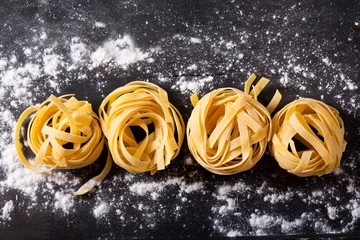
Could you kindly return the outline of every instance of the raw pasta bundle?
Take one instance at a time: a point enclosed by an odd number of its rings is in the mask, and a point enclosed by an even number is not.
[[[199,100],[196,94],[190,97],[194,107],[187,125],[187,132],[188,146],[192,154],[199,164],[208,170],[214,173],[224,175],[228,175],[237,173],[251,169],[260,159],[264,154],[267,144],[271,137],[272,127],[270,114],[276,107],[281,99],[281,94],[277,91],[267,108],[257,101],[257,96],[268,83],[269,79],[261,78],[257,84],[250,91],[252,84],[256,78],[256,75],[252,74],[245,84],[244,92],[234,88],[220,88],[212,91]]]
[[[108,141],[108,148],[116,164],[130,172],[139,173],[150,171],[153,175],[157,170],[163,170],[179,153],[184,137],[184,122],[179,112],[169,101],[166,91],[154,84],[140,81],[135,81],[128,84],[115,90],[104,99],[99,109],[100,122],[103,131]],[[141,132],[146,134],[143,139],[136,139]]]
[[[270,146],[270,151],[281,167],[291,173],[303,177],[315,175],[319,176],[333,172],[339,166],[342,154],[346,147],[346,141],[344,141],[344,124],[336,109],[320,101],[308,98],[304,98],[292,102],[287,105],[276,114],[273,119],[274,133]],[[300,149],[301,145],[295,143],[301,143],[305,149]]]
[[[20,159],[24,166],[34,172],[41,173],[49,173],[49,170],[56,169],[74,169],[81,168],[90,164],[97,160],[103,148],[105,139],[102,133],[101,128],[96,115],[92,110],[91,104],[86,101],[79,101],[71,94],[58,97],[52,95],[39,106],[30,107],[22,113],[17,123],[15,133],[15,145]],[[110,157],[108,157],[106,165],[103,171],[97,176],[91,179],[86,183],[76,192],[73,193],[76,195],[81,195],[90,191],[103,180],[111,168],[112,162]],[[25,120],[32,114],[27,130],[27,138],[29,147],[36,156],[33,163],[29,162],[23,153],[22,146],[20,142],[20,130]],[[43,164],[47,167],[43,169]]]

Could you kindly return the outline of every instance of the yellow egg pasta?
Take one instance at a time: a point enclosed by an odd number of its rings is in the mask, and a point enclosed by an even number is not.
[[[346,142],[344,139],[344,123],[336,109],[320,101],[308,98],[304,98],[292,102],[288,104],[275,115],[272,121],[274,126],[274,134],[271,141],[270,150],[272,154],[282,168],[293,174],[303,177],[315,175],[319,176],[333,172],[339,166],[342,154],[346,147]]]
[[[113,159],[116,164],[130,172],[135,173],[140,173],[149,171],[153,174],[159,170],[163,170],[179,153],[184,137],[185,126],[181,115],[177,109],[169,102],[167,92],[163,89],[154,84],[141,81],[135,81],[118,88],[109,94],[103,101],[99,109],[100,122],[103,131],[108,141],[108,147]],[[135,127],[146,136],[142,139],[136,139],[137,134],[134,129]]]
[[[58,97],[52,95],[45,101],[41,105],[30,107],[23,112],[18,120],[15,131],[15,146],[20,159],[24,166],[34,172],[41,173],[49,173],[49,170],[56,169],[74,169],[81,168],[90,164],[97,160],[103,148],[105,140],[100,127],[97,116],[92,110],[91,104],[86,101],[79,101],[71,94]],[[78,191],[74,192],[75,195],[81,195],[90,191],[103,180],[111,168],[112,162],[110,157],[108,157],[104,170],[97,176],[91,179],[81,187]],[[33,163],[28,160],[24,154],[20,138],[20,132],[25,120],[32,115],[27,128],[27,139],[29,147],[36,156]],[[47,166],[44,169],[43,165]]]
[[[244,92],[235,88],[220,88],[212,91],[199,100],[196,94],[191,97],[191,101],[194,107],[187,125],[187,137],[189,150],[200,165],[214,173],[224,175],[228,175],[237,173],[251,169],[260,159],[263,155],[266,149],[267,143],[270,139],[272,130],[271,118],[270,114],[276,107],[281,99],[281,94],[277,91],[267,107],[267,108],[257,101],[257,97],[270,80],[262,77],[252,89],[251,87],[256,78],[256,74],[252,74],[245,84]]]

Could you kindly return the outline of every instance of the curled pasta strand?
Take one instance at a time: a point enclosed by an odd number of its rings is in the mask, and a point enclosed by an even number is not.
[[[52,95],[39,106],[30,107],[21,114],[18,120],[15,131],[15,146],[20,159],[24,166],[34,172],[48,174],[51,169],[75,169],[84,167],[92,163],[97,160],[104,146],[105,139],[102,133],[98,118],[92,110],[91,104],[86,101],[79,101],[71,94],[58,97]],[[27,138],[29,147],[35,155],[35,160],[32,164],[24,154],[22,146],[20,142],[20,130],[26,119],[32,115],[27,128]],[[93,178],[94,185],[85,184],[87,188],[83,186],[73,194],[80,195],[90,191],[104,179],[111,167],[112,162],[111,159],[106,161],[106,166],[99,176]],[[42,165],[46,165],[45,169]]]
[[[244,92],[235,88],[219,88],[207,94],[199,100],[196,94],[191,96],[191,101],[194,107],[187,125],[187,132],[188,146],[190,151],[199,164],[208,170],[214,173],[224,175],[228,175],[237,173],[251,169],[260,159],[263,155],[266,149],[267,143],[271,138],[272,126],[270,113],[276,108],[281,99],[281,94],[277,91],[267,108],[257,101],[257,97],[269,82],[267,78],[261,78],[255,86],[252,85],[256,78],[256,74],[252,74],[245,84]]]
[[[108,141],[108,147],[113,159],[116,164],[130,172],[139,173],[150,171],[153,175],[157,170],[163,170],[179,153],[184,137],[184,122],[180,113],[168,100],[167,92],[155,84],[141,81],[135,81],[118,88],[109,94],[103,101],[99,109],[100,122],[103,131]],[[137,133],[134,127],[146,134],[142,140],[136,139]]]
[[[346,142],[344,139],[344,124],[336,109],[320,101],[308,98],[303,98],[290,103],[280,110],[273,118],[274,134],[270,146],[270,150],[272,154],[282,168],[295,175],[304,177],[316,175],[319,176],[333,172],[340,164],[342,154],[346,147]],[[295,142],[301,143],[303,148],[298,144]]]

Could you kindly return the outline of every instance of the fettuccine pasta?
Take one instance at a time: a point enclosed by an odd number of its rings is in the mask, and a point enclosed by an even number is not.
[[[267,144],[270,139],[272,130],[271,118],[270,114],[276,107],[281,99],[281,94],[277,91],[267,107],[267,108],[257,101],[257,97],[270,80],[262,77],[257,84],[251,89],[252,84],[256,78],[256,75],[252,74],[245,84],[244,92],[234,88],[220,88],[212,91],[199,100],[196,94],[191,96],[191,101],[194,107],[187,125],[187,132],[188,146],[192,154],[199,164],[208,170],[214,173],[224,175],[228,175],[237,173],[251,169],[260,159],[264,154]]]
[[[291,173],[303,177],[315,175],[319,176],[333,172],[339,166],[342,154],[346,147],[346,142],[344,139],[344,126],[343,121],[340,117],[338,111],[334,108],[314,99],[304,98],[290,103],[278,112],[273,118],[274,134],[270,146],[270,151],[281,167]],[[296,147],[296,142],[302,143],[305,150],[299,149],[299,145]]]
[[[102,133],[98,118],[92,110],[91,104],[86,101],[79,101],[71,94],[58,97],[52,95],[39,106],[30,107],[21,114],[17,123],[15,133],[15,146],[20,159],[24,166],[34,172],[41,173],[49,173],[49,170],[56,169],[74,169],[81,168],[90,164],[97,160],[104,146],[105,139]],[[81,195],[91,191],[95,186],[100,184],[110,170],[112,162],[110,157],[108,157],[104,170],[97,176],[91,179],[73,194]],[[33,163],[28,160],[24,154],[20,140],[20,134],[21,128],[25,120],[32,115],[27,128],[27,138],[29,147],[36,156]],[[47,166],[44,169],[43,165]]]
[[[104,99],[99,109],[100,122],[103,131],[108,141],[108,147],[115,163],[130,172],[135,173],[140,173],[150,171],[152,174],[159,170],[164,169],[179,153],[184,137],[184,122],[180,113],[169,101],[166,91],[154,84],[140,81],[135,81],[128,84],[115,90]],[[134,127],[146,134],[143,139],[135,139],[137,134],[133,132]]]

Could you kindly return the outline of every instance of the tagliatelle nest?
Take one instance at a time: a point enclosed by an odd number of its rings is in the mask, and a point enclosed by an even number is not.
[[[338,111],[334,108],[320,101],[307,98],[303,98],[290,103],[278,112],[273,118],[274,134],[271,142],[270,151],[281,167],[298,176],[305,176],[329,174],[335,170],[339,166],[342,154],[346,147],[346,142],[344,139],[344,126],[343,121],[340,117]],[[295,142],[300,142],[306,150],[298,149],[299,145]]]
[[[163,89],[154,84],[140,81],[135,81],[128,84],[115,90],[104,99],[99,109],[100,122],[103,131],[108,141],[108,147],[115,163],[130,172],[139,173],[150,171],[152,174],[159,170],[164,169],[179,153],[184,137],[184,123],[180,113],[168,100],[167,92]],[[145,135],[143,139],[137,139],[139,136],[139,130]]]
[[[187,131],[188,146],[192,154],[198,163],[208,170],[216,174],[227,175],[233,174],[251,169],[260,159],[264,153],[271,136],[272,128],[270,113],[275,109],[281,98],[281,94],[277,91],[267,108],[257,101],[257,97],[270,80],[262,77],[257,84],[250,91],[252,84],[256,78],[254,74],[246,81],[244,92],[234,88],[222,88],[214,90],[199,100],[195,94],[191,97],[194,107],[188,122]]]
[[[15,145],[20,159],[24,166],[35,172],[42,173],[47,172],[52,169],[75,169],[84,167],[96,161],[101,153],[104,145],[104,138],[96,115],[92,110],[91,104],[86,101],[79,101],[71,94],[58,97],[52,95],[39,106],[30,107],[22,113],[17,123],[15,134]],[[27,138],[29,147],[36,156],[34,163],[29,162],[23,152],[20,142],[20,130],[25,120],[33,114],[27,128]],[[81,195],[92,190],[95,186],[100,184],[111,168],[111,159],[108,158],[107,163],[101,174],[91,179],[78,190],[74,195]],[[42,168],[41,165],[45,165],[47,169]]]

